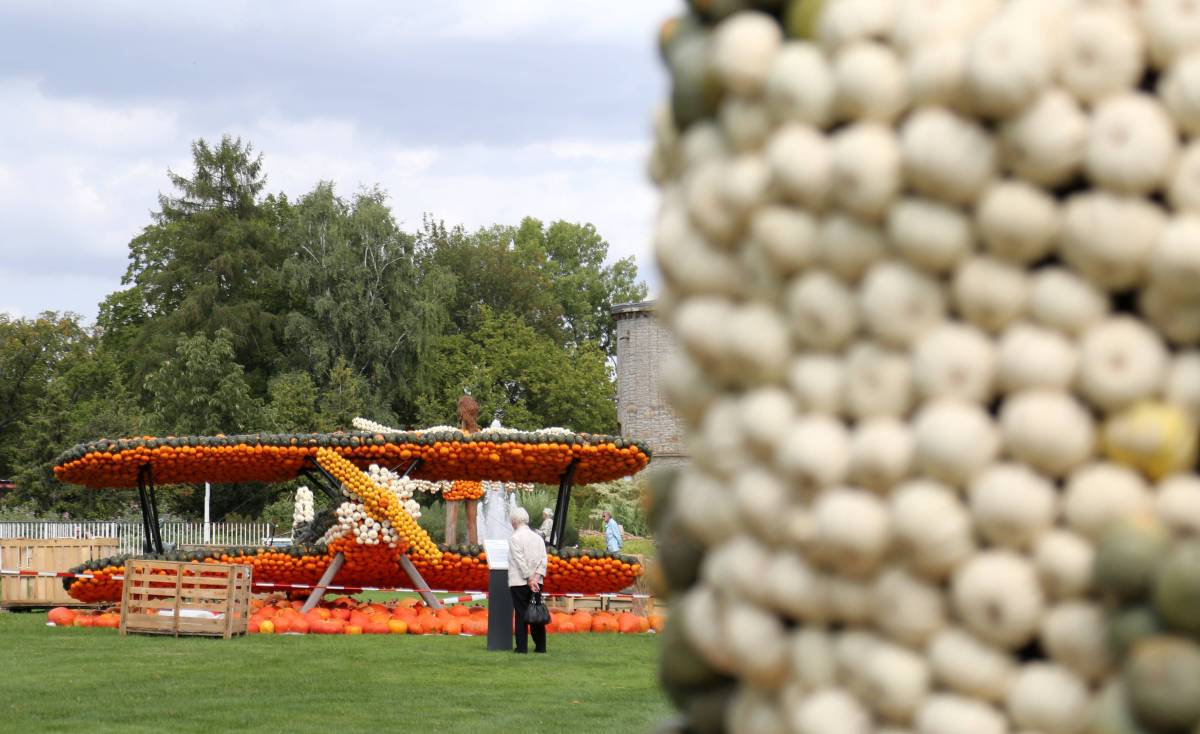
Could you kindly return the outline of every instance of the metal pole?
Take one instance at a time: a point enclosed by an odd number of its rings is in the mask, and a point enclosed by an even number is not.
[[[209,482],[205,482],[204,509],[203,543],[207,544],[211,543],[210,501],[211,488]]]
[[[148,464],[144,465],[146,476],[146,481],[149,492],[150,506],[152,513],[152,528],[155,547],[158,554],[164,553],[164,547],[161,535],[161,528],[156,498],[156,488],[153,479],[152,466]]]
[[[405,571],[413,585],[415,590],[420,594],[426,605],[435,610],[442,609],[442,603],[431,591],[421,575],[409,558],[407,554],[400,555],[400,562],[401,568]]]
[[[345,559],[344,555],[339,552],[335,556],[331,563],[327,568],[316,586],[312,591],[301,609],[301,613],[306,613],[312,610],[320,601],[326,592],[326,587],[331,584],[344,563]]]
[[[138,468],[137,478],[138,484],[139,504],[142,517],[143,539],[142,548],[144,553],[149,554],[155,552],[153,542],[153,535],[151,530],[150,517],[150,511],[145,482],[145,472],[146,466],[144,465]]]
[[[566,516],[569,505],[571,489],[573,485],[573,477],[580,459],[574,458],[560,478],[560,484],[556,502],[554,518],[549,544],[561,551],[565,534]]]

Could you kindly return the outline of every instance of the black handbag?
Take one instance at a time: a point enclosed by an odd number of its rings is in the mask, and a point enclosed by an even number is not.
[[[546,625],[550,623],[551,617],[549,610],[543,603],[540,592],[535,592],[525,613],[525,622],[531,625]]]

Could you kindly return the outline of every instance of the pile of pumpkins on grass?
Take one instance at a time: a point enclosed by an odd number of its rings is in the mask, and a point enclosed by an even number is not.
[[[663,280],[657,314],[681,347],[664,368],[664,391],[687,427],[691,466],[657,478],[653,509],[661,558],[651,577],[672,594],[672,617],[665,632],[662,683],[681,714],[665,731],[824,734],[1136,734],[1200,732],[1200,478],[1196,471],[1200,405],[1200,1],[1182,0],[692,0],[661,28],[661,50],[673,86],[655,121],[650,173],[662,192],[654,242]]]
[[[435,611],[414,598],[385,603],[360,601],[344,596],[322,602],[307,613],[301,613],[302,602],[283,598],[257,597],[251,601],[252,613],[247,626],[248,634],[391,634],[484,636],[488,630],[487,607],[482,605],[452,605]],[[661,614],[639,615],[630,612],[578,611],[571,613],[552,609],[548,633],[607,633],[638,634],[662,631],[666,618]],[[120,608],[81,610],[59,607],[48,612],[48,622],[60,627],[104,627],[116,629],[120,621]]]

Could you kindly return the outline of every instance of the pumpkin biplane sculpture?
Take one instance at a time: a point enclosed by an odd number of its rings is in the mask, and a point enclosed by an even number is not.
[[[637,442],[610,436],[564,432],[491,431],[469,434],[450,429],[407,432],[358,432],[327,434],[254,434],[229,436],[104,439],[70,448],[54,462],[57,479],[94,488],[138,488],[146,537],[145,556],[178,560],[252,565],[254,583],[268,587],[281,584],[325,585],[336,572],[337,583],[352,586],[436,588],[458,590],[487,588],[487,556],[479,546],[439,546],[417,523],[394,492],[373,480],[363,469],[373,464],[391,468],[413,479],[558,483],[558,510],[551,538],[546,592],[612,593],[631,585],[643,570],[633,559],[603,552],[561,550],[571,485],[614,480],[637,473],[649,463],[649,449]],[[155,483],[278,483],[302,476],[329,495],[335,507],[288,547],[235,548],[165,553],[158,527]],[[71,570],[91,577],[63,579],[69,595],[83,602],[119,601],[126,554],[86,563]]]

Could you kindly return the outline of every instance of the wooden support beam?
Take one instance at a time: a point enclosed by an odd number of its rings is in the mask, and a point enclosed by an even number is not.
[[[344,555],[339,551],[334,558],[311,593],[301,609],[302,614],[309,612],[316,607],[326,592],[326,588],[331,584],[344,563],[345,559]]]
[[[400,556],[400,564],[412,583],[414,589],[418,591],[427,606],[435,610],[443,608],[441,602],[430,590],[427,584],[407,555]]]

